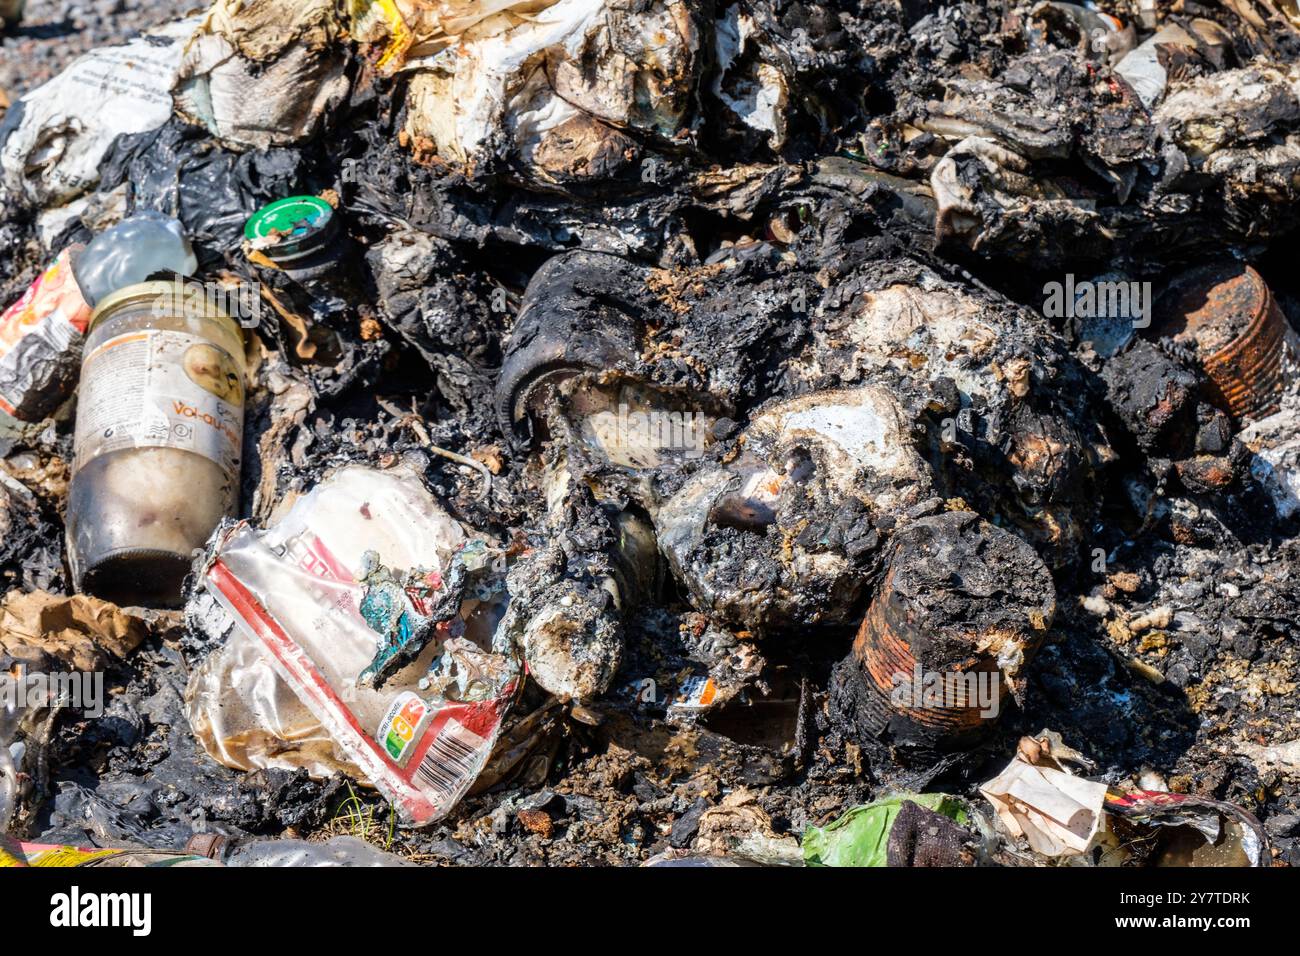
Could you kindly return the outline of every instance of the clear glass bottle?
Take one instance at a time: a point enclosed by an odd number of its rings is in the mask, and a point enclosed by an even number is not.
[[[240,327],[194,283],[147,282],[121,289],[99,302],[88,328],[81,374],[67,520],[69,561],[77,588],[122,605],[169,607],[178,605],[194,549],[201,548],[222,517],[233,513],[238,499],[246,368]]]

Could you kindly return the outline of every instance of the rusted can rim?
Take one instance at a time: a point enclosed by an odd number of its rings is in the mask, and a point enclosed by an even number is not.
[[[1227,274],[1231,267],[1226,264],[1202,268],[1186,275],[1171,288],[1177,298],[1164,326],[1180,317],[1185,324],[1184,330],[1169,330],[1180,335],[1227,319],[1233,310],[1250,310],[1250,318],[1245,328],[1233,339],[1208,354],[1198,348],[1200,361],[1209,381],[1210,398],[1225,409],[1238,421],[1261,418],[1278,411],[1283,383],[1283,364],[1287,323],[1270,289],[1258,272],[1245,264],[1237,274]],[[1191,298],[1200,293],[1205,303],[1195,308],[1184,308]]]
[[[999,706],[1008,693],[1007,681],[1003,680],[996,662],[990,657],[973,651],[979,644],[976,634],[968,635],[973,654],[956,669],[939,676],[940,680],[951,678],[955,698],[949,702],[946,683],[944,706],[907,705],[896,703],[893,697],[897,675],[903,675],[910,682],[920,666],[905,635],[908,628],[904,622],[890,620],[895,616],[886,608],[892,584],[892,572],[886,578],[881,593],[871,604],[855,638],[854,653],[864,672],[870,687],[888,702],[888,711],[937,734],[951,734],[969,731],[984,726],[993,719],[979,703],[967,704],[964,683],[967,677],[987,673],[995,676]]]

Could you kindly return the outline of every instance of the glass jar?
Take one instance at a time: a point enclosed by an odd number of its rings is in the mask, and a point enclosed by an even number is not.
[[[125,606],[172,607],[179,605],[194,550],[202,547],[222,517],[233,513],[238,500],[246,368],[240,327],[194,283],[147,282],[123,288],[99,302],[88,327],[81,372],[67,519],[69,561],[77,589]]]

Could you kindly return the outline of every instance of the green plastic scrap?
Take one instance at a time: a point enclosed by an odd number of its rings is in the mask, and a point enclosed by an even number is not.
[[[803,835],[802,844],[805,863],[810,866],[849,867],[882,867],[886,865],[888,838],[903,802],[909,801],[950,818],[960,824],[967,824],[968,818],[961,799],[942,793],[911,794],[905,793],[851,808],[836,820],[824,827],[809,827]]]

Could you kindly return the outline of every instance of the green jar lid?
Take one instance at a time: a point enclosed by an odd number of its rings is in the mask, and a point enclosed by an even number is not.
[[[245,237],[254,247],[273,260],[279,262],[301,258],[315,252],[332,239],[338,224],[334,208],[326,200],[313,196],[294,196],[275,201],[261,208],[247,221],[244,232]]]

